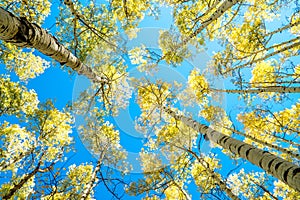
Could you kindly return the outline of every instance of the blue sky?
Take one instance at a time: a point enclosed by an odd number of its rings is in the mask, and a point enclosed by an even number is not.
[[[29,81],[27,87],[36,91],[41,102],[44,102],[48,99],[52,99],[57,108],[62,109],[67,103],[72,102],[72,100],[82,85],[78,85],[76,81],[80,83],[84,82],[83,78],[76,75],[71,76],[64,70],[57,66],[51,66],[41,75],[36,78]],[[133,122],[139,111],[134,99],[132,99],[128,109],[122,110],[120,116],[112,118],[111,121],[115,123],[121,133],[121,142],[130,154],[131,162],[136,162],[135,166],[138,173],[138,163],[135,159],[143,143],[143,137],[137,132],[135,132]],[[177,79],[182,82],[186,81],[189,71],[194,67],[204,68],[207,61],[214,51],[220,47],[216,42],[207,43],[207,48],[206,53],[198,54],[193,61],[184,61],[183,66],[175,69],[161,64],[162,71],[158,74],[165,80],[172,79]],[[161,29],[168,29],[172,23],[171,14],[171,9],[161,8],[162,15],[160,20],[156,21],[152,18],[147,18],[140,23],[141,33],[146,35],[141,35],[136,39],[132,41],[129,45],[137,45],[143,42],[147,47],[156,48],[158,44],[153,44],[154,35],[148,33],[154,33]],[[78,164],[85,162],[96,161],[88,150],[87,150],[77,134],[76,127],[73,128],[75,140],[76,153],[69,162]],[[224,95],[223,102],[223,106],[234,116],[241,111],[237,109],[238,104],[245,106],[242,102],[238,102],[237,95]],[[232,161],[219,152],[218,148],[211,151],[217,153],[222,161],[222,175],[225,175],[233,168]],[[55,21],[54,17],[57,15],[57,9],[58,3],[53,3],[51,15],[47,19],[43,27],[48,28],[52,26]],[[96,199],[108,199],[110,196],[102,186],[96,189]],[[254,170],[258,171],[259,169],[248,163],[241,166],[248,171]],[[289,106],[296,101],[288,101],[282,105],[275,105],[278,110]],[[199,194],[193,185],[191,188],[193,198],[197,199]],[[231,84],[228,80],[218,80],[220,86],[227,86]],[[131,71],[131,76],[138,76],[134,66],[130,66],[128,70]],[[131,197],[127,196],[123,199],[140,199],[140,197]],[[134,172],[133,179],[140,177],[140,174]],[[293,95],[293,99],[299,99],[300,95]],[[2,65],[0,71],[2,73],[6,73]],[[270,28],[274,27],[279,24],[270,24]],[[208,152],[210,150],[209,145],[205,144]],[[55,26],[50,30],[55,34]],[[42,56],[47,60],[51,61],[48,57]],[[299,63],[299,57],[294,61]]]

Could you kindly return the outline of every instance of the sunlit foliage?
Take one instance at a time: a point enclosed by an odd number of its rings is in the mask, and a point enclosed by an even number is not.
[[[4,71],[0,78],[0,175],[1,179],[0,198],[5,199],[97,199],[96,193],[104,189],[115,199],[122,199],[124,194],[147,200],[168,199],[229,199],[299,199],[300,104],[298,99],[300,71],[299,58],[300,39],[299,35],[300,23],[298,3],[293,1],[273,0],[198,0],[111,0],[106,2],[73,0],[52,1],[32,0],[12,1],[2,0],[0,7],[12,13],[1,10],[0,31],[0,61]],[[91,81],[87,86],[80,87],[80,94],[69,104],[60,108],[51,100],[40,102],[36,91],[31,86],[32,81],[38,81],[54,62],[32,49],[19,47],[33,47],[28,38],[34,38],[36,43],[41,43],[40,49],[52,51],[66,60],[77,58],[75,70],[67,69],[66,63],[54,58],[72,76],[76,73],[89,77]],[[141,172],[138,176],[130,176],[132,167],[128,157],[129,153],[124,146],[123,131],[115,124],[114,117],[135,102],[135,129],[143,135],[144,139],[137,159]],[[144,18],[151,17],[158,19],[166,7],[173,22],[170,29],[160,31],[157,50],[153,50],[142,44],[135,47],[127,47],[128,42],[136,37]],[[198,65],[188,72],[182,72],[187,81],[182,84],[175,81],[167,81],[150,76],[156,73],[160,63],[173,67],[183,68],[183,62],[212,47],[211,58],[206,68],[200,70]],[[93,158],[80,163],[71,159],[77,144],[76,132]],[[9,40],[1,36],[7,28],[16,28],[15,34],[22,44],[17,47]],[[131,65],[146,73],[144,77],[131,77]],[[33,26],[45,34],[52,34],[49,44],[38,32],[32,31]],[[254,171],[248,171],[246,161],[252,162]],[[223,87],[214,82],[218,79],[227,84]],[[93,74],[97,78],[92,80],[87,74]],[[227,106],[223,99],[231,99]],[[48,16],[53,21],[44,23]],[[59,43],[71,51],[64,50]],[[51,5],[59,11],[52,11]],[[74,134],[74,120],[77,128]]]

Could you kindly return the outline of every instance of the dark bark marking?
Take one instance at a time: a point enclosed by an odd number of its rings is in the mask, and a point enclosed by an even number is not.
[[[220,144],[221,143],[225,144],[226,142],[229,138],[227,136],[223,136],[220,140]]]
[[[277,171],[280,165],[284,164],[284,161],[277,163],[274,168],[275,168],[276,172]]]
[[[287,184],[287,180],[288,174],[291,168],[294,168],[292,167],[291,167],[286,170],[285,171],[283,174],[283,177],[282,177],[285,183],[286,182]],[[294,174],[295,169],[293,172]],[[300,170],[299,167],[298,170]],[[296,170],[297,170],[297,169],[296,168]]]
[[[248,156],[250,151],[256,148],[251,147],[253,148],[251,148],[247,150],[246,149],[245,155],[246,153],[246,157],[249,161]]]
[[[264,159],[260,159],[259,164],[260,167],[263,168],[262,164],[262,160]],[[269,152],[267,151],[263,151],[262,155],[263,154],[264,155],[265,154],[269,154]]]
[[[277,159],[275,158],[274,158],[269,162],[267,167],[269,168],[267,169],[270,169],[272,164],[274,161],[275,160]]]
[[[293,170],[293,176],[294,176],[299,173],[300,173],[300,167],[299,167]]]
[[[246,145],[245,143],[241,145],[237,148],[238,153],[239,153],[242,147]]]

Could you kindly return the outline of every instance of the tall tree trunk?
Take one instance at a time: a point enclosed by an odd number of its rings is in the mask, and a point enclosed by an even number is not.
[[[214,21],[224,14],[225,12],[236,4],[242,0],[225,0],[222,4],[206,21],[202,22],[201,26],[196,30],[193,34],[189,35],[189,37],[182,42],[182,44],[186,44],[188,41],[196,36],[209,25]]]
[[[256,88],[243,90],[235,89],[220,89],[210,88],[210,90],[217,92],[235,93],[237,93],[242,94],[242,93],[246,94],[251,93],[260,93],[269,92],[286,93],[300,93],[300,87],[294,87],[276,86],[267,86],[269,87]]]
[[[178,115],[173,111],[167,107],[163,107],[163,110],[171,116],[178,120],[182,121],[183,123],[197,131],[201,134],[205,135],[208,140],[217,144],[228,150],[234,154],[239,156],[247,160],[253,164],[261,168],[273,176],[277,178],[296,190],[300,192],[300,167],[279,157],[250,145],[214,130],[213,129],[190,118],[186,117],[182,115]]]
[[[96,29],[90,26],[88,22],[86,21],[85,17],[78,12],[76,10],[73,2],[71,1],[73,0],[64,0],[64,4],[68,7],[73,15],[76,16],[77,19],[87,27],[88,27],[91,32],[92,32],[102,40],[108,44],[116,49],[118,49],[125,53],[127,52],[121,49],[116,45],[106,39],[107,37],[107,36]]]
[[[200,27],[187,37],[180,43],[177,46],[176,44],[176,48],[180,48],[184,45],[186,45],[189,41],[195,37],[208,26],[214,21],[224,14],[225,12],[236,4],[242,0],[225,0],[215,12],[213,12],[207,20],[203,22],[202,23]],[[157,62],[157,63],[167,57],[167,55],[174,53],[172,52],[168,52],[160,58]],[[207,15],[207,13],[204,14]]]
[[[18,184],[15,184],[14,187],[11,188],[8,193],[3,196],[3,199],[6,200],[11,199],[16,192],[31,178],[39,171],[40,163],[39,163],[37,167],[31,172],[30,173],[25,175]]]
[[[84,190],[81,196],[80,200],[86,200],[94,187],[96,186],[97,174],[100,172],[102,163],[105,153],[103,151],[100,155],[95,168],[92,173],[91,178],[88,184],[87,185],[86,189]]]
[[[295,153],[290,150],[288,150],[279,146],[273,144],[269,144],[269,143],[256,138],[256,137],[253,136],[249,134],[245,134],[245,133],[239,131],[232,128],[224,127],[224,128],[242,136],[262,145],[266,146],[270,148],[272,148],[278,151],[280,151],[300,160],[300,155],[299,153]]]
[[[204,159],[198,156],[196,153],[189,149],[175,145],[170,144],[172,143],[167,143],[169,144],[186,152],[187,152],[193,156],[206,170],[217,183],[221,189],[222,190],[232,199],[230,200],[240,200],[240,198],[234,194],[233,193],[230,188],[228,188],[226,184],[222,179],[218,177],[214,171],[210,167],[205,165],[204,163],[205,163]]]
[[[106,83],[107,81],[104,77],[100,77],[88,66],[84,64],[74,55],[66,48],[61,44],[60,44],[56,38],[40,27],[36,24],[28,22],[25,18],[20,18],[15,16],[11,13],[7,11],[0,7],[0,39],[6,42],[11,43],[19,47],[25,47],[34,48],[46,55],[49,56],[59,62],[60,64],[65,65],[70,67],[79,74],[81,74],[87,77],[94,82]]]
[[[262,57],[256,59],[252,59],[252,60],[243,64],[239,65],[227,70],[224,72],[221,73],[224,74],[225,74],[235,70],[243,68],[249,65],[252,65],[259,62],[266,60],[271,57],[281,53],[287,50],[298,47],[300,46],[300,41],[298,41],[289,45],[287,45],[280,49],[272,52]],[[300,39],[300,37],[295,38],[298,40]],[[298,51],[296,55],[298,55],[300,54]]]
[[[284,26],[273,31],[266,34],[265,36],[271,36],[275,34],[280,32],[280,33],[285,30],[291,28],[300,24],[300,21],[296,21],[296,22],[291,23],[293,22],[291,22],[288,24]]]
[[[38,172],[43,173],[48,171],[53,168],[53,167],[56,163],[57,162],[52,162],[49,166],[43,169],[40,168],[42,163],[42,159],[45,154],[45,152],[44,151],[41,155],[41,156],[37,165],[32,172],[29,173],[23,176],[21,180],[10,189],[7,194],[6,193],[3,197],[4,200],[8,199],[7,200],[12,198],[16,192],[24,186],[24,184],[26,184],[28,180],[35,176]],[[61,154],[59,157],[61,158]]]

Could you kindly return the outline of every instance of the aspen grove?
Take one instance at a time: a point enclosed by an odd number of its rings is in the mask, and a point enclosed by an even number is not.
[[[300,198],[300,2],[290,0],[75,0],[1,0],[0,6],[0,199],[124,199],[165,200],[180,199],[226,199],[295,200]],[[152,28],[144,29],[148,36],[140,38],[135,46],[130,45],[142,32],[147,20],[159,27],[169,27],[160,29],[156,49],[142,42],[155,38]],[[170,72],[180,73],[183,81],[179,82],[171,73],[163,75],[163,66]],[[125,134],[129,131],[140,133],[140,140],[129,138],[135,134]],[[188,71],[187,66],[195,57],[200,57]],[[130,114],[122,116],[123,111],[130,110]],[[125,128],[120,125],[119,118],[125,123]]]

